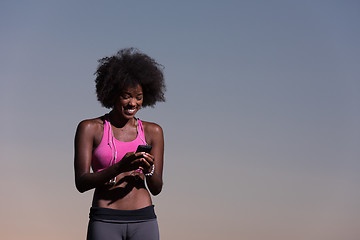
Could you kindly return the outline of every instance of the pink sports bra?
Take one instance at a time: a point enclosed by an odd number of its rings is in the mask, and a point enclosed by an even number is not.
[[[92,157],[92,166],[93,172],[97,172],[103,170],[121,160],[127,152],[135,152],[139,144],[140,145],[146,145],[145,136],[142,123],[138,118],[137,121],[137,137],[133,141],[127,142],[123,142],[116,139],[113,135],[110,123],[108,120],[108,116],[107,114],[104,116],[105,120],[104,125],[103,136],[101,142],[93,152]]]

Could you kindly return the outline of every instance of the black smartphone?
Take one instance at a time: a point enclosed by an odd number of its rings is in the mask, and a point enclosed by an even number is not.
[[[143,152],[150,153],[150,152],[152,148],[152,146],[150,145],[139,145],[136,151],[137,152]]]

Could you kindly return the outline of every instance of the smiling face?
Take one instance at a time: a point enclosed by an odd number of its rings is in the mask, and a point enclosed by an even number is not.
[[[126,119],[130,119],[134,117],[137,112],[141,107],[143,102],[143,91],[142,86],[138,84],[132,87],[125,87],[116,100],[114,105],[114,109],[113,110],[118,114]]]

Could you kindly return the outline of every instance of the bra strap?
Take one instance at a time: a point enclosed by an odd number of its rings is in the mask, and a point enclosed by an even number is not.
[[[138,127],[138,134],[141,140],[143,141],[144,145],[148,145],[145,139],[146,139],[145,136],[145,135],[142,123],[140,119],[137,119]]]

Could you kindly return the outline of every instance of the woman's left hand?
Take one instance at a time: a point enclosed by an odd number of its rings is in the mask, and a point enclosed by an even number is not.
[[[153,164],[154,164],[154,156],[148,153],[143,152],[143,157],[138,160],[140,160],[140,164],[139,168],[144,174],[149,173],[151,172]]]

